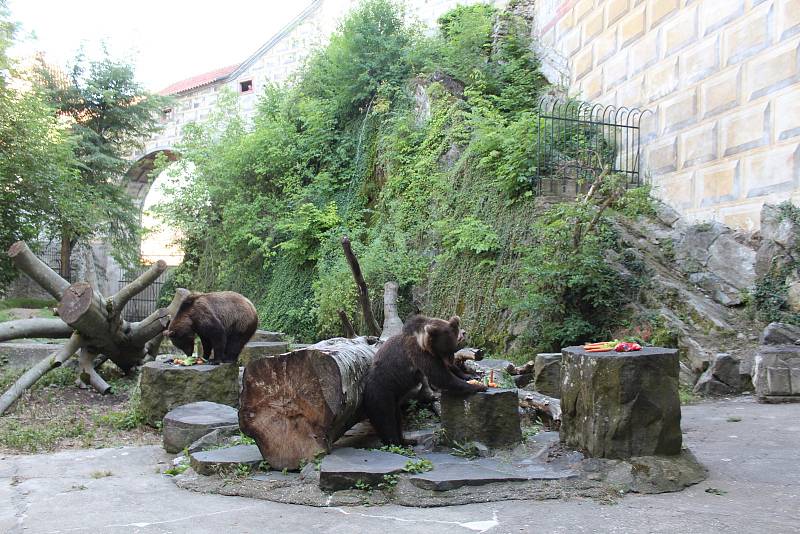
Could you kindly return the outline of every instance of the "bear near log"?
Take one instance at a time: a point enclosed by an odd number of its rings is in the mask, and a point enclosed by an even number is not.
[[[366,379],[364,390],[364,412],[384,443],[388,445],[403,445],[401,403],[412,392],[426,385],[425,380],[437,389],[466,394],[487,390],[484,384],[470,384],[455,373],[454,355],[464,337],[459,317],[455,316],[448,321],[422,316],[414,316],[406,323],[401,334],[389,338],[378,350]]]
[[[193,293],[186,297],[164,335],[170,339],[172,343],[189,357],[193,355],[195,335],[200,338],[203,350],[203,358],[210,363],[236,362],[241,351],[256,331],[258,323],[257,311],[251,301],[238,293],[229,291],[205,293]]]

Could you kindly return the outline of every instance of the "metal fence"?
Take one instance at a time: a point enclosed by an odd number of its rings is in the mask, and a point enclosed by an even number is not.
[[[540,99],[538,107],[539,124],[537,129],[536,168],[535,182],[537,194],[576,193],[589,184],[606,167],[610,168],[611,173],[623,175],[629,187],[641,186],[640,152],[641,140],[640,122],[644,115],[650,111],[637,108],[616,107],[546,96]]]
[[[155,281],[141,292],[133,297],[126,305],[122,313],[122,317],[128,321],[140,321],[148,316],[158,308],[158,301],[161,290],[168,277],[169,269],[160,275]],[[134,280],[144,272],[147,266],[135,271],[126,273],[122,280],[119,281],[119,288],[123,287]]]
[[[35,244],[36,256],[57,273],[61,272],[60,242],[53,240],[55,241],[41,241]],[[70,276],[66,281],[72,281]]]

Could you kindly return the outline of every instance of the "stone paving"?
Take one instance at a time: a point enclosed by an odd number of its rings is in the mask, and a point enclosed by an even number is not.
[[[800,464],[796,445],[800,440],[800,405],[757,404],[750,396],[683,407],[685,441],[710,471],[709,479],[682,492],[654,495],[631,495],[609,502],[578,498],[568,500],[495,502],[438,508],[412,508],[400,506],[306,507],[238,497],[197,494],[180,489],[161,472],[170,465],[172,457],[156,446],[58,452],[54,454],[0,457],[0,532],[13,534],[79,532],[125,533],[310,532],[324,533],[385,531],[423,533],[591,532],[726,533],[755,532],[784,533],[797,532],[800,525]]]

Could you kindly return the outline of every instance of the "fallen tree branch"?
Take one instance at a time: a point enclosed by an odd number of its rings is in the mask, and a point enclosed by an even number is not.
[[[345,338],[353,338],[357,337],[355,330],[349,318],[344,310],[340,309],[338,312],[339,317],[342,324],[343,334]]]
[[[173,299],[166,309],[170,319],[174,318],[183,301],[190,293],[190,291],[184,288],[177,288]],[[160,346],[164,339],[163,330],[145,344],[145,360],[154,360],[158,354]]]
[[[46,357],[23,374],[0,398],[0,416],[29,388],[40,378],[49,371],[60,366],[80,349],[82,343],[82,339],[78,333],[74,333],[67,342],[55,353]]]
[[[0,323],[0,342],[16,339],[29,338],[69,338],[72,334],[74,330],[60,319],[54,318],[33,318],[29,319],[23,319],[5,322]]]
[[[367,285],[363,277],[359,263],[351,248],[351,243],[349,237],[344,236],[341,241],[345,256],[349,265],[358,288],[359,296],[359,303],[363,314],[366,327],[369,334],[375,336],[380,336],[381,332],[380,328],[372,312]]]
[[[79,385],[88,386],[92,387],[101,394],[108,394],[111,390],[111,386],[95,371],[95,354],[91,352],[88,348],[84,347],[80,350],[79,360],[80,374],[78,379]]]
[[[35,255],[23,241],[18,241],[9,248],[8,254],[16,268],[23,272],[49,293],[57,300],[61,299],[65,290],[69,287],[70,283],[56,273]]]

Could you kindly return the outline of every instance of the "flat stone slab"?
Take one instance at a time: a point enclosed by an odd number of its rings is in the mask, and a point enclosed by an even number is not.
[[[320,468],[320,489],[332,491],[353,488],[359,480],[372,486],[382,483],[384,475],[401,473],[410,458],[397,454],[381,451],[350,448],[342,448],[335,450],[323,459]]]
[[[263,330],[257,330],[249,340],[250,343],[257,342],[281,342],[285,341],[285,334],[281,332],[274,332]]]
[[[240,440],[240,430],[238,424],[217,427],[193,442],[187,448],[189,453],[199,452],[204,450],[226,446],[238,445]]]
[[[0,344],[0,369],[28,369],[46,357],[60,350],[64,343],[13,342],[4,342]]]
[[[412,475],[410,479],[411,483],[422,489],[437,491],[445,491],[454,489],[464,486],[477,486],[499,482],[506,482],[536,480],[556,480],[578,476],[573,470],[550,464],[540,460],[532,459],[510,463],[506,463],[493,459],[484,459],[470,460],[443,453],[433,453],[423,456],[434,464],[434,469],[428,472]]]
[[[511,362],[507,360],[493,359],[489,358],[485,358],[481,360],[473,363],[478,367],[486,370],[505,371]]]
[[[179,366],[163,362],[148,362],[143,366],[140,378],[141,398],[141,409],[147,423],[154,426],[158,424],[169,411],[177,407],[199,401],[208,401],[231,406],[238,406],[239,395],[238,378],[238,366],[232,364],[210,365]]]
[[[289,351],[289,343],[284,341],[249,341],[242,350],[239,356],[239,366],[245,366],[254,360],[265,357],[269,357],[285,353]]]
[[[800,401],[800,346],[784,344],[786,345],[761,345],[756,355],[754,365],[753,381],[757,397],[761,400],[769,398],[780,398],[784,399],[796,396]]]
[[[520,424],[518,395],[516,389],[489,389],[488,391],[466,395],[460,395],[443,392],[441,400],[441,414],[442,426],[448,439],[458,442],[477,441],[491,448],[513,446],[522,440]]]
[[[234,425],[238,428],[238,411],[233,407],[209,401],[199,401],[180,406],[167,413],[163,420],[163,446],[167,452],[176,453],[191,445],[197,440],[219,427]]]
[[[210,450],[197,452],[190,454],[190,465],[196,472],[202,475],[211,475],[226,471],[231,471],[237,468],[241,463],[251,468],[256,468],[264,460],[256,445],[238,445],[233,447]]]

